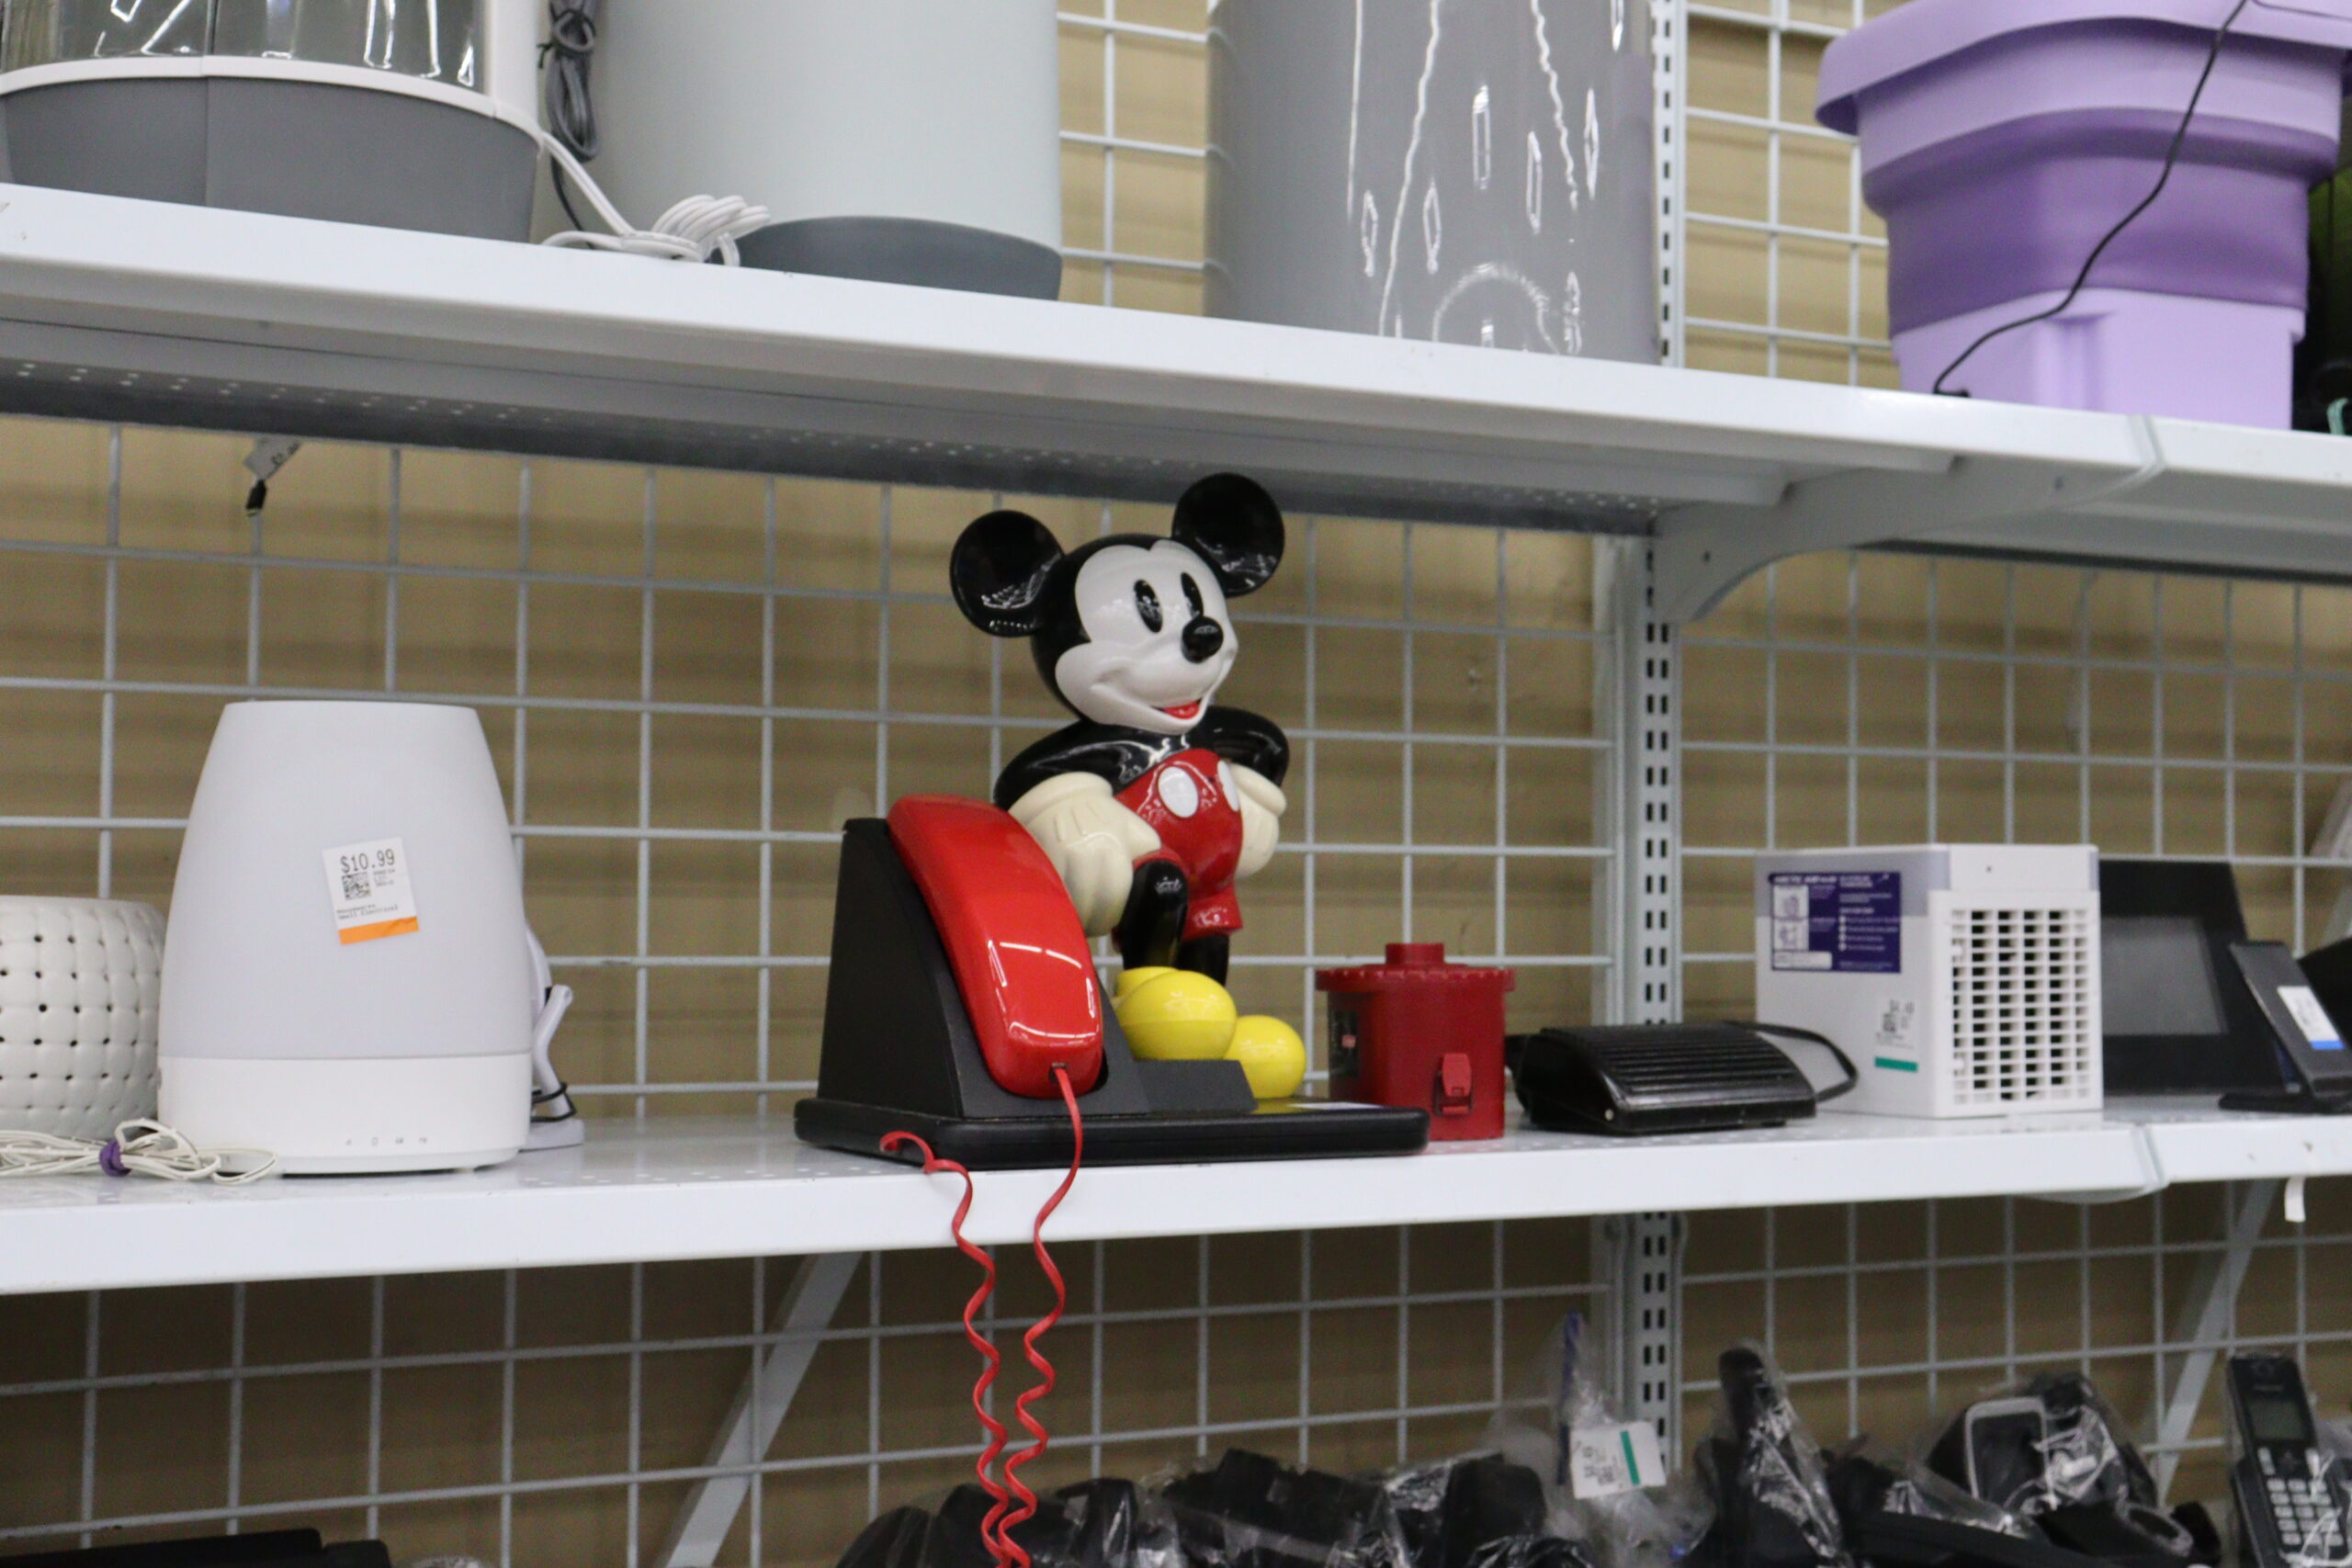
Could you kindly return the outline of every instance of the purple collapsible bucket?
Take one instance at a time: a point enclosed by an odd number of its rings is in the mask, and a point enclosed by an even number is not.
[[[1831,44],[1822,66],[1818,118],[1860,138],[1864,197],[1888,227],[1890,320],[1904,388],[1923,392],[1985,331],[2056,305],[2102,236],[2154,187],[2219,27],[2235,0],[1913,0]],[[2005,334],[1977,351],[1946,385],[1979,398],[2284,427],[2290,423],[2292,352],[2302,333],[2308,285],[2309,189],[2336,169],[2346,57],[2352,53],[2352,0],[2251,0],[2226,41],[2165,194],[2109,247],[2082,294],[2062,317]]]

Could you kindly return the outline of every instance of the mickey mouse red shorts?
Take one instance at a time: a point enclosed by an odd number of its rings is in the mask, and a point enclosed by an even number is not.
[[[1243,925],[1233,883],[1241,851],[1242,825],[1229,765],[1213,750],[1194,747],[1173,755],[1117,793],[1116,798],[1153,828],[1161,840],[1161,850],[1143,860],[1170,862],[1184,872],[1191,890],[1182,940],[1237,931]]]

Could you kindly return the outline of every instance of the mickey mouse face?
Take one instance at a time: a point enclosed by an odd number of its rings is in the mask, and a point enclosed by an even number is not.
[[[1171,736],[1189,731],[1233,666],[1239,647],[1226,600],[1261,588],[1278,567],[1284,547],[1282,515],[1270,496],[1252,481],[1228,473],[1199,481],[1179,501],[1170,540],[1126,535],[1091,542],[1067,555],[1038,521],[1016,511],[993,513],[970,524],[956,546],[950,575],[956,602],[969,620],[993,636],[1029,637],[1040,674],[1066,705],[1093,721]]]
[[[1208,565],[1185,546],[1164,539],[1148,544],[1107,542],[1086,558],[1075,575],[1073,599],[1083,637],[1055,660],[1051,682],[1065,701],[1085,718],[1162,734],[1178,735],[1191,728],[1232,667],[1239,649],[1221,587]]]

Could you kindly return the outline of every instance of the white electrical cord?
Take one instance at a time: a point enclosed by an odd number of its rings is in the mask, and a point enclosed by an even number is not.
[[[707,262],[715,251],[728,266],[741,264],[737,240],[771,223],[770,210],[737,197],[692,196],[673,205],[648,230],[638,229],[627,220],[560,140],[542,130],[537,138],[559,169],[558,178],[567,178],[586,197],[611,233],[572,230],[550,236],[542,243],[559,247],[590,249],[698,263]]]
[[[550,963],[536,933],[526,926],[526,933],[534,972],[534,990],[537,999],[532,1047],[534,1088],[531,1098],[532,1114],[525,1145],[526,1152],[576,1146],[584,1142],[584,1126],[566,1083],[553,1066],[550,1052],[552,1041],[574,998],[572,988],[554,983]]]
[[[629,224],[582,166],[582,159],[594,159],[600,149],[591,83],[591,69],[599,37],[600,0],[548,0],[547,39],[540,48],[541,96],[539,123],[528,127],[555,164],[556,191],[575,224],[581,220],[566,195],[567,180],[585,196],[610,232],[600,233],[575,228],[548,238],[545,244],[704,263],[716,252],[727,265],[741,265],[737,240],[772,222],[770,210],[736,197],[693,196],[675,204],[645,231]]]
[[[274,1172],[277,1158],[267,1151],[236,1148],[201,1151],[179,1132],[152,1120],[139,1119],[119,1123],[112,1139],[102,1143],[32,1132],[0,1132],[0,1177],[103,1173],[118,1177],[138,1174],[177,1182],[209,1180],[221,1185],[242,1185]],[[253,1169],[229,1172],[225,1163],[230,1156],[251,1156],[260,1161]]]

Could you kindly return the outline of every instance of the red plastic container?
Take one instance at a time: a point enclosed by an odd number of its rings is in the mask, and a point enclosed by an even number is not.
[[[1329,994],[1329,1059],[1333,1098],[1428,1110],[1432,1141],[1498,1138],[1505,1128],[1505,996],[1516,984],[1513,970],[1448,964],[1442,943],[1390,943],[1385,964],[1317,971],[1317,988]]]

